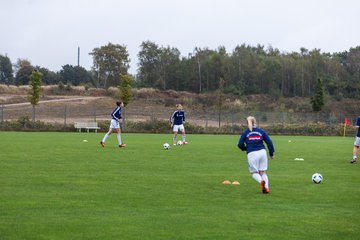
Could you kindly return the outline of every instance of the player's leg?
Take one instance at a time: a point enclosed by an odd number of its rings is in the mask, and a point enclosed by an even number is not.
[[[263,193],[268,193],[270,192],[269,187],[269,181],[268,177],[266,173],[266,171],[259,171],[260,177],[261,175],[262,180],[260,184],[261,184],[261,189]]]
[[[176,145],[177,134],[178,133],[174,131],[173,134],[173,145]]]
[[[262,179],[260,175],[258,170],[258,166],[257,162],[258,162],[256,158],[256,152],[249,152],[251,153],[247,154],[248,167],[250,172],[253,179],[259,183],[263,180]]]
[[[182,124],[182,127],[180,129],[182,133],[182,140],[183,144],[187,144],[186,139],[186,135],[184,126]]]
[[[176,142],[178,132],[179,130],[179,126],[178,125],[174,125],[173,128],[173,145],[176,145],[177,140]]]
[[[350,163],[355,163],[357,160],[358,151],[360,144],[360,138],[358,137],[356,137],[355,140],[353,150],[353,157]]]
[[[261,183],[262,179],[259,173],[257,172],[252,172],[251,175],[253,179],[259,183]]]
[[[354,146],[353,149],[353,156],[351,162],[351,163],[355,163],[357,160],[357,158],[359,146]]]
[[[101,142],[99,143],[103,146],[101,147],[105,147],[105,143],[107,138],[109,137],[112,132],[112,130],[111,125],[108,131],[104,136]]]
[[[121,132],[121,128],[118,128],[116,129],[117,133],[117,138],[120,149],[121,148],[126,146],[126,144],[122,143]]]
[[[121,129],[119,121],[115,121],[114,119],[113,126],[117,133],[118,146],[121,148],[126,146],[126,144],[122,143],[121,133]]]
[[[257,151],[258,155],[259,163],[258,161],[259,166],[258,166],[260,177],[261,175],[262,180],[260,184],[261,189],[263,193],[268,193],[270,192],[269,187],[269,181],[266,171],[268,167],[268,161],[266,151],[264,148],[263,150],[261,150]]]

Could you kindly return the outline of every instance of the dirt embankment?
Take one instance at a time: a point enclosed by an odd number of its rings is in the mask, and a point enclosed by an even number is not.
[[[176,103],[182,103],[188,110],[195,111],[214,111],[218,109],[218,97],[216,93],[198,94],[194,93],[173,91],[173,90],[162,91],[150,88],[144,88],[140,89],[133,89],[133,98],[128,107],[140,111],[152,111],[153,108],[158,112],[173,110]],[[99,104],[100,107],[112,107],[119,93],[117,88],[101,89],[91,88],[87,88],[80,86],[61,89],[56,85],[51,86],[43,86],[39,105],[61,104],[73,106],[82,105],[90,105]],[[275,99],[265,95],[236,96],[238,95],[226,94],[223,99],[222,109],[234,111],[284,112],[291,113],[312,113],[310,99],[298,97],[290,98],[281,98]],[[29,105],[27,98],[28,86],[12,86],[0,85],[0,104],[7,107],[24,105]],[[345,115],[349,114],[353,115],[360,114],[360,101],[355,99],[344,99],[337,101],[329,97],[327,97],[324,112],[328,112]]]

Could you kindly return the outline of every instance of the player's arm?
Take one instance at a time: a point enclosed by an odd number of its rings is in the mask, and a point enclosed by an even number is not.
[[[263,133],[264,141],[266,142],[269,152],[270,157],[273,158],[274,156],[274,151],[275,153],[274,147],[272,141],[269,136],[268,136],[266,132]]]
[[[246,151],[247,149],[246,144],[245,146],[246,134],[244,133],[242,133],[241,137],[240,137],[237,145],[239,149],[240,148],[242,151]]]
[[[172,127],[174,123],[174,116],[175,118],[174,114],[175,116],[175,112],[171,115],[170,120],[171,127]]]
[[[120,108],[119,111],[119,119],[122,119],[122,108]]]

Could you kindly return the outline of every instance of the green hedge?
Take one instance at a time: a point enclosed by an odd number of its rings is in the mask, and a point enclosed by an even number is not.
[[[74,130],[74,126],[72,124],[66,126],[63,124],[54,123],[50,123],[38,121],[33,122],[29,117],[25,116],[17,120],[8,121],[4,121],[0,122],[0,130],[3,131],[53,131],[65,132]]]
[[[282,124],[263,126],[264,129],[271,135],[300,135],[333,136],[343,136],[343,124],[314,123],[312,124]],[[76,130],[72,124],[65,125],[58,123],[47,123],[39,121],[34,122],[28,117],[21,117],[20,119],[11,121],[4,121],[0,122],[0,131],[56,131],[71,132]],[[155,119],[151,121],[137,122],[127,121],[126,124],[122,123],[123,132],[136,133],[168,133],[172,132],[168,121],[164,121]],[[211,127],[205,128],[201,126],[186,123],[186,132],[189,134],[240,134],[247,127],[244,125],[224,125],[219,128],[217,127]],[[106,132],[108,129],[110,121],[99,121],[98,123],[100,128],[99,132]],[[346,136],[354,136],[356,129],[352,126],[348,126],[346,132]]]

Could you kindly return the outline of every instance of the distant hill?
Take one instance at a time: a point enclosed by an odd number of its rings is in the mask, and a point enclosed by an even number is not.
[[[134,96],[129,106],[155,105],[159,108],[174,108],[176,103],[182,103],[187,109],[198,110],[208,109],[213,111],[218,109],[217,104],[218,98],[216,93],[207,93],[199,94],[187,92],[179,92],[171,90],[163,91],[151,88],[143,88],[139,89],[133,89]],[[241,111],[287,112],[292,113],[309,113],[313,112],[311,108],[310,99],[298,97],[288,98],[280,98],[276,99],[272,98],[267,95],[257,95],[241,96],[230,94],[225,94],[222,109],[226,110]],[[115,100],[119,94],[117,88],[102,89],[92,88],[87,88],[80,86],[61,89],[56,85],[50,86],[42,86],[42,92],[41,101],[55,99],[60,99],[83,96],[86,97],[109,97]],[[336,100],[330,97],[326,97],[326,103],[323,112],[330,112],[339,115],[356,115],[360,114],[360,104],[359,100],[349,99],[344,98],[340,100]],[[27,96],[28,86],[14,86],[0,85],[0,104],[22,103],[27,102]]]

